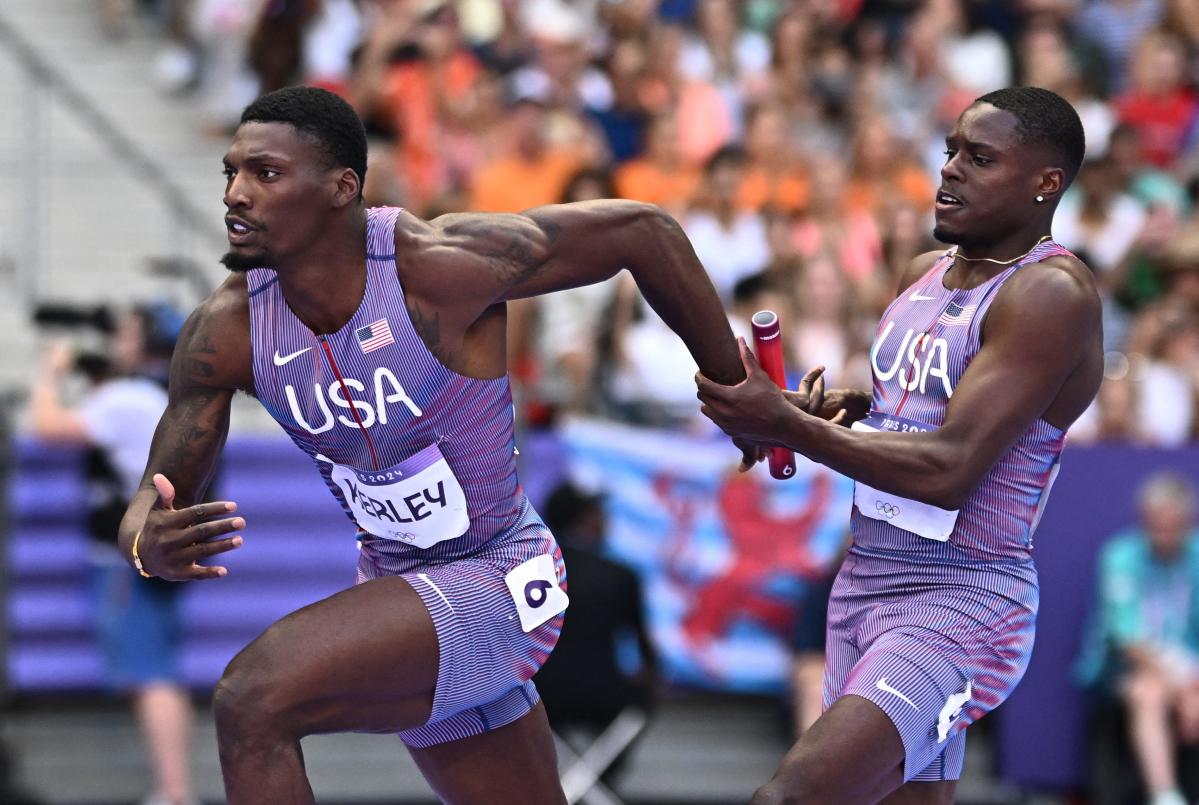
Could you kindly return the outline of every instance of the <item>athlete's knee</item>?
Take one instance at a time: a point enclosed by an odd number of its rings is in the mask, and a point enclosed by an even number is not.
[[[215,688],[213,698],[213,712],[218,734],[223,740],[242,740],[252,735],[289,732],[286,721],[287,706],[277,681],[272,680],[269,673],[242,660],[240,656],[229,664]]]
[[[822,805],[843,800],[838,793],[837,781],[822,764],[811,762],[802,755],[797,758],[793,758],[774,778],[755,792],[751,805]]]
[[[754,793],[752,805],[823,805],[855,800],[851,793],[856,787],[857,780],[849,780],[837,773],[836,764],[829,763],[810,747],[800,746],[795,747],[772,779]]]

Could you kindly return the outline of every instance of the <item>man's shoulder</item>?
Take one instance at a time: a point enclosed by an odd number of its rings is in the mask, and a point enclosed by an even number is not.
[[[1086,264],[1072,254],[1059,254],[1021,268],[1015,272],[1000,290],[995,303],[1000,305],[1019,296],[1019,304],[1024,311],[1033,308],[1028,302],[1035,302],[1050,315],[1059,316],[1073,308],[1098,313],[1101,307],[1101,302],[1093,274]]]
[[[240,321],[249,324],[249,287],[248,278],[245,273],[235,273],[226,278],[195,310],[199,313],[222,324],[232,325]]]
[[[245,275],[239,273],[230,276],[202,302],[195,309],[184,326],[177,343],[175,361],[184,360],[189,374],[206,385],[221,388],[251,390],[253,386],[248,283]]]
[[[1050,322],[1068,323],[1079,328],[1098,327],[1102,317],[1102,302],[1091,270],[1073,254],[1056,254],[1039,262],[1023,266],[1005,282],[996,294],[987,325],[999,320],[1037,327]]]
[[[897,295],[901,294],[927,273],[946,252],[945,248],[925,252],[913,258],[901,275],[897,291]]]

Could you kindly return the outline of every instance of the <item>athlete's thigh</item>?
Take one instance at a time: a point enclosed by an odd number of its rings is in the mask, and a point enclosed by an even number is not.
[[[268,710],[283,717],[298,734],[347,731],[394,732],[420,725],[429,719],[438,667],[438,644],[433,622],[421,598],[402,577],[381,577],[356,586],[298,610],[275,623],[232,661],[221,684],[240,689],[242,697],[266,696]]]
[[[903,782],[904,745],[896,728],[885,712],[872,702],[859,696],[842,696],[814,722],[785,757],[774,779],[788,795],[804,794],[804,801],[855,802],[877,802],[898,788]]]
[[[422,748],[409,747],[409,751],[438,797],[448,805],[555,805],[566,802],[558,777],[555,748],[543,705],[539,704],[527,714],[511,724],[464,739]]]

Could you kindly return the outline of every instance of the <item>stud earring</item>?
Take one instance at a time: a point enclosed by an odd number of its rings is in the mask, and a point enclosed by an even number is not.
[[[1036,202],[1039,203],[1043,203],[1045,199],[1043,195],[1039,194],[1035,197]]]

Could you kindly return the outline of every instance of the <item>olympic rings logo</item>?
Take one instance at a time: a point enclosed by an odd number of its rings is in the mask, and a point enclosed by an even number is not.
[[[892,519],[900,514],[900,508],[892,503],[880,500],[876,500],[875,507],[876,511],[888,519]]]

